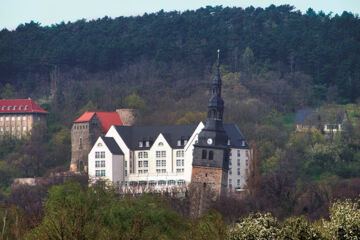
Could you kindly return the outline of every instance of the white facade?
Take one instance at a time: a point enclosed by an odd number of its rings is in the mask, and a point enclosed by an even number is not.
[[[124,180],[124,155],[117,154],[113,154],[100,136],[91,150],[88,155],[89,164],[88,169],[89,178],[91,182],[97,180],[95,179],[100,179],[107,180],[112,182],[116,182]]]
[[[131,146],[127,146],[123,138],[113,126],[107,132],[106,137],[112,137],[123,152],[123,159],[119,155],[115,156],[108,150],[100,137],[89,154],[89,178],[96,179],[96,170],[105,170],[105,174],[104,178],[118,184],[132,185],[143,184],[147,184],[157,188],[180,186],[190,183],[191,179],[193,154],[194,145],[197,141],[198,135],[204,127],[204,123],[200,122],[190,137],[184,140],[178,140],[173,148],[163,133],[159,133],[152,143],[145,141],[139,143],[135,150],[131,150]],[[244,144],[244,148],[231,148],[231,163],[229,173],[229,182],[228,186],[234,189],[242,189],[246,186],[246,182],[248,174],[249,164],[248,150]],[[105,160],[106,166],[104,169],[100,168],[96,168],[96,161],[95,154],[100,151],[105,151]],[[102,142],[104,146],[97,146]],[[117,168],[116,170],[110,168]]]

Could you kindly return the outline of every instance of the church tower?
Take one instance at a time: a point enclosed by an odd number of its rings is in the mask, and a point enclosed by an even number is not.
[[[194,145],[193,160],[193,164],[191,182],[201,188],[202,195],[199,197],[204,197],[204,191],[210,191],[214,193],[214,197],[219,197],[226,193],[228,177],[229,159],[229,149],[227,145],[228,137],[223,126],[223,120],[224,102],[221,96],[221,91],[222,83],[219,68],[219,58],[220,50],[218,50],[217,65],[217,73],[213,80],[211,96],[208,103],[208,109],[207,120],[205,126],[198,136],[198,142]]]

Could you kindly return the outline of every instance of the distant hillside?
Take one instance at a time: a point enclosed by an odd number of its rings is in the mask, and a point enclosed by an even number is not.
[[[181,63],[180,67],[187,65],[188,75],[198,79],[214,61],[216,49],[222,49],[222,62],[229,66],[231,72],[238,72],[248,70],[254,73],[276,71],[282,76],[287,73],[302,72],[310,77],[317,99],[324,100],[329,87],[335,95],[335,100],[342,103],[353,102],[357,99],[360,91],[360,18],[346,11],[340,16],[314,12],[310,8],[305,15],[288,5],[276,6],[272,5],[266,9],[250,7],[245,9],[239,8],[205,7],[195,11],[175,12],[159,12],[136,17],[120,17],[113,19],[107,17],[89,22],[82,20],[72,23],[63,23],[49,27],[40,27],[38,23],[31,22],[20,26],[14,31],[2,30],[0,34],[0,84],[11,83],[23,95],[31,95],[40,84],[50,82],[50,73],[56,66],[62,69],[71,69],[78,68],[92,73],[112,71],[140,62],[153,61],[163,65],[158,76],[166,78],[168,68],[176,63]]]

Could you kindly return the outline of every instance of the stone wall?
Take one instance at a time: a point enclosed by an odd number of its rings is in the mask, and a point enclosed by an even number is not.
[[[123,126],[133,126],[135,124],[137,116],[138,116],[138,111],[134,109],[117,109],[116,112],[118,113],[123,124]]]

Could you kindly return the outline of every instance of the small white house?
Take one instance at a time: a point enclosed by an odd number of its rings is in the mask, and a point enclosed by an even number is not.
[[[205,126],[201,121],[198,125],[143,126],[112,126],[106,134],[106,137],[101,137],[97,140],[89,154],[88,165],[89,163],[89,178],[95,180],[100,178],[109,180],[117,184],[130,185],[148,185],[156,189],[163,188],[169,188],[190,183],[191,179],[194,144],[198,141],[198,135]],[[224,128],[229,138],[228,145],[231,150],[229,165],[228,185],[230,189],[239,190],[246,188],[246,184],[249,168],[249,145],[238,127],[234,124],[224,124]]]

